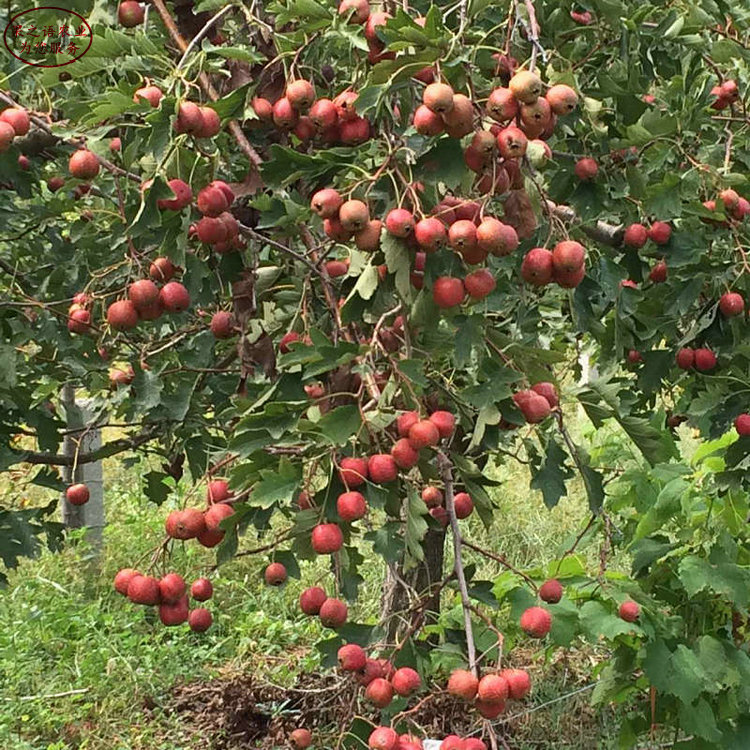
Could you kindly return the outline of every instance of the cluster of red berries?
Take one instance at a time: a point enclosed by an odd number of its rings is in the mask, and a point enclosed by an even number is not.
[[[723,82],[719,85],[713,87],[710,93],[715,98],[711,105],[714,110],[720,111],[730,106],[739,99],[739,90],[736,82],[730,79]]]
[[[517,669],[506,669],[484,675],[480,679],[471,671],[458,669],[452,672],[448,682],[447,689],[450,694],[465,701],[473,702],[482,717],[492,719],[497,718],[505,709],[507,699],[520,700],[527,696],[531,688],[531,680],[529,675],[525,670]]]
[[[516,392],[513,396],[513,401],[529,424],[535,424],[545,420],[559,405],[559,395],[554,384],[549,382],[540,382],[527,389]]]
[[[154,321],[164,313],[179,313],[185,311],[190,305],[190,296],[184,285],[176,281],[169,281],[160,288],[150,279],[141,279],[130,284],[128,288],[128,297],[110,304],[106,312],[107,322],[112,329],[121,331],[130,330],[136,327],[139,321]]]
[[[215,180],[198,193],[196,205],[203,217],[190,229],[190,235],[195,234],[201,242],[211,245],[216,252],[222,254],[245,247],[239,235],[239,223],[229,210],[235,198],[234,192],[228,184],[220,180]]]
[[[0,114],[0,153],[7,151],[10,147],[13,141],[16,136],[24,136],[29,132],[30,126],[30,119],[28,113],[24,108],[12,107],[3,110]]]
[[[701,372],[708,372],[714,369],[717,364],[717,357],[710,349],[706,348],[693,349],[689,347],[683,347],[676,353],[676,363],[679,368],[686,370],[694,368]]]
[[[187,622],[191,630],[204,633],[211,625],[213,620],[211,612],[203,607],[190,609],[186,583],[183,577],[173,572],[168,573],[160,579],[147,575],[143,575],[136,570],[128,568],[119,571],[114,578],[114,587],[117,592],[129,598],[132,603],[158,607],[160,620],[166,626],[177,626]],[[213,591],[213,586],[208,578],[198,578],[191,585],[190,594],[195,601],[204,602],[211,598]]]
[[[342,92],[332,100],[327,98],[316,98],[315,89],[309,81],[302,79],[294,79],[287,84],[284,96],[278,99],[273,105],[265,98],[257,97],[252,100],[252,107],[260,121],[273,124],[280,129],[294,132],[301,141],[306,142],[318,138],[326,144],[358,145],[369,139],[371,134],[371,126],[369,120],[357,114],[355,104],[358,96],[356,92],[349,89]]]
[[[713,199],[707,200],[703,202],[703,206],[710,211],[715,212],[719,201],[723,205],[724,211],[729,220],[722,222],[711,219],[703,219],[704,222],[725,227],[730,227],[730,220],[741,222],[746,216],[750,215],[750,201],[738,194],[735,190],[728,188],[719,192],[718,197],[718,201]]]
[[[220,527],[221,522],[235,513],[234,509],[230,503],[233,495],[226,480],[216,479],[208,483],[206,498],[208,507],[204,510],[197,508],[187,508],[170,512],[165,523],[166,532],[169,537],[180,540],[196,539],[202,546],[210,548],[219,544],[224,537],[224,532]]]
[[[318,616],[322,625],[327,628],[336,629],[341,627],[346,623],[348,616],[348,608],[345,602],[339,599],[328,596],[323,588],[318,585],[304,590],[300,595],[299,604],[301,611],[308,616]],[[340,529],[333,524],[325,524],[320,526],[333,526],[340,533]]]
[[[575,241],[567,240],[556,244],[552,251],[540,247],[529,250],[524,257],[521,267],[521,274],[524,281],[540,288],[554,282],[563,288],[569,289],[578,286],[585,276],[585,264],[586,252],[584,246]]]
[[[430,485],[422,489],[421,496],[422,500],[428,508],[431,516],[437,520],[443,527],[447,527],[450,521],[448,512],[444,505],[444,499],[443,492],[437,487]],[[459,492],[454,495],[453,500],[454,511],[457,519],[462,520],[469,517],[473,512],[474,508],[474,504],[473,500],[469,494],[465,492]]]
[[[645,246],[649,239],[656,244],[662,246],[667,244],[670,240],[672,231],[671,227],[668,223],[660,221],[655,221],[647,229],[642,223],[633,223],[626,228],[623,237],[623,243],[627,248],[640,249]]]
[[[188,101],[184,101],[180,103],[174,126],[175,131],[181,134],[185,133],[197,138],[211,138],[217,135],[221,129],[221,120],[216,110],[211,107],[201,105]]]
[[[423,750],[424,745],[420,739],[408,734],[399,735],[389,727],[382,726],[377,728],[369,735],[368,744],[369,750]],[[478,738],[461,738],[456,735],[447,735],[440,745],[440,750],[487,750],[487,744]]]

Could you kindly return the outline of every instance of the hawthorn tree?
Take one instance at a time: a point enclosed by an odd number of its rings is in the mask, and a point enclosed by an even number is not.
[[[82,505],[89,495],[76,473],[83,464],[119,454],[153,457],[142,484],[144,498],[159,505],[179,489],[184,506],[167,517],[166,535],[147,567],[125,559],[114,587],[134,602],[157,606],[164,625],[211,626],[211,608],[189,605],[186,583],[167,555],[180,539],[216,548],[219,564],[238,554],[260,554],[269,586],[282,584],[316,555],[331,555],[330,579],[302,593],[299,607],[332,631],[318,644],[326,665],[352,672],[372,724],[357,718],[342,739],[346,746],[414,750],[419,705],[442,689],[473,707],[473,737],[446,737],[444,749],[498,746],[493,721],[530,691],[530,679],[513,657],[513,646],[536,637],[548,651],[604,640],[608,655],[597,669],[593,702],[621,704],[619,746],[666,738],[683,748],[745,748],[750,730],[750,664],[744,642],[749,600],[747,463],[750,430],[747,328],[748,116],[744,103],[750,55],[750,11],[710,0],[672,5],[601,0],[582,6],[539,0],[371,6],[364,0],[261,3],[121,2],[116,14],[84,0],[72,4],[93,27],[92,49],[72,65],[42,69],[9,60],[0,97],[0,212],[2,469]],[[529,464],[532,485],[551,509],[578,477],[588,498],[590,518],[570,547],[549,565],[521,571],[473,541],[463,520],[474,513],[497,530],[495,466],[519,461]],[[3,509],[0,546],[6,567],[59,535],[53,495],[45,509]],[[72,436],[102,425],[119,426],[123,435],[91,453],[59,449],[70,423],[60,398],[62,387],[76,388],[96,417]],[[355,623],[362,568],[375,556],[388,564],[379,623]],[[566,419],[580,407],[595,428],[615,424],[623,439],[591,456],[572,438]],[[484,556],[506,569],[495,581],[480,580],[474,562]],[[691,456],[674,436],[684,421],[702,437]],[[202,578],[191,585],[192,600],[211,600],[212,582]],[[595,376],[579,384],[582,352],[595,364]],[[300,749],[315,739],[301,726],[289,738]],[[630,560],[628,576],[610,564],[615,552]],[[244,542],[250,527],[266,534],[260,547]],[[597,549],[598,566],[589,566],[583,548]]]

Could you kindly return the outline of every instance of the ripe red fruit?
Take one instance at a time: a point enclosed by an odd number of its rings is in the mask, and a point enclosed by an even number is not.
[[[367,687],[373,680],[383,677],[383,670],[378,660],[367,658],[364,668],[361,669],[356,676],[357,682],[361,685]]]
[[[519,243],[518,237],[514,228],[492,217],[485,217],[476,230],[477,246],[488,253],[499,256],[504,256],[509,254],[515,250]]]
[[[508,126],[500,131],[497,136],[497,143],[501,156],[506,159],[521,158],[526,152],[528,144],[528,139],[525,133],[515,126]]]
[[[543,638],[550,630],[552,618],[550,614],[545,608],[534,606],[525,610],[522,615],[520,621],[520,625],[526,634],[535,638]]]
[[[69,486],[66,490],[66,499],[69,504],[76,506],[82,506],[88,502],[90,495],[88,487],[85,484],[80,483]]]
[[[54,193],[60,189],[64,186],[65,182],[63,178],[58,176],[49,178],[47,182],[47,186],[50,191]]]
[[[122,595],[127,596],[129,583],[137,576],[142,576],[139,572],[133,569],[127,568],[125,569],[121,569],[116,575],[114,579],[114,587],[116,591]]]
[[[194,131],[194,136],[198,138],[212,138],[220,132],[221,128],[221,120],[216,110],[209,106],[200,106],[199,110],[201,118],[198,126]]]
[[[324,266],[327,273],[330,278],[337,278],[345,275],[348,271],[348,266],[346,262],[339,260],[333,260],[325,262]]]
[[[542,421],[550,415],[551,411],[551,407],[549,401],[543,396],[532,390],[522,390],[513,395],[513,399],[516,405],[522,413],[527,422],[534,424]]]
[[[164,308],[167,312],[176,313],[182,312],[188,308],[190,304],[190,297],[186,288],[180,282],[170,281],[160,290],[159,298]]]
[[[297,342],[301,340],[301,338],[299,334],[293,331],[292,331],[285,334],[281,339],[279,343],[279,352],[286,355],[290,350],[289,344]]]
[[[149,576],[135,575],[131,579],[127,589],[127,597],[134,603],[148,605],[155,605],[160,603],[160,589],[159,582],[156,578]]]
[[[454,670],[451,674],[448,683],[447,689],[450,694],[468,701],[472,700],[476,697],[479,682],[476,676],[471,672],[467,670]]]
[[[623,243],[625,246],[638,249],[643,247],[646,243],[648,239],[648,231],[641,223],[635,223],[628,226],[625,231],[623,239]]]
[[[355,199],[346,201],[340,206],[338,217],[342,227],[345,231],[355,233],[364,229],[370,220],[369,210],[367,206],[364,202]]]
[[[163,95],[163,93],[159,87],[153,86],[146,86],[136,90],[132,99],[138,104],[139,99],[144,99],[149,103],[152,108],[158,108],[160,102]]]
[[[191,596],[197,601],[205,601],[211,598],[213,594],[213,587],[211,581],[204,577],[195,580],[191,586]]]
[[[536,286],[543,286],[547,284],[552,280],[553,272],[553,253],[544,248],[534,248],[528,251],[524,257],[521,267],[521,273],[522,277],[526,282]]]
[[[515,118],[518,113],[518,101],[510,90],[506,88],[498,87],[491,92],[486,104],[487,114],[495,120],[499,122],[506,122]]]
[[[538,97],[542,95],[543,86],[541,80],[535,73],[528,71],[521,71],[512,76],[509,82],[509,88],[517,100],[523,103],[530,104],[535,102]]]
[[[364,458],[358,458],[348,457],[342,459],[340,463],[339,474],[341,480],[347,487],[351,488],[360,486],[365,483],[368,477],[368,461]]]
[[[0,121],[0,153],[7,151],[9,149],[12,142],[15,137],[15,132],[12,126],[6,122]]]
[[[325,523],[317,525],[313,528],[311,536],[311,543],[314,550],[317,554],[331,554],[340,550],[343,544],[343,535],[339,526],[334,523]]]
[[[391,449],[391,455],[396,465],[403,470],[409,470],[418,463],[419,457],[418,451],[413,448],[407,438],[401,438],[395,442]]]
[[[187,596],[182,596],[178,601],[167,603],[161,603],[159,607],[159,616],[163,625],[168,626],[177,626],[182,624],[188,620],[189,610]]]
[[[532,386],[531,390],[546,398],[552,408],[556,408],[559,404],[559,396],[556,387],[551,382],[541,382]]]
[[[652,224],[648,230],[648,237],[655,243],[659,245],[664,245],[669,242],[671,235],[671,227],[668,223],[656,221]]]
[[[226,339],[231,337],[234,333],[233,318],[232,314],[226,311],[219,311],[212,316],[210,324],[210,329],[215,338],[220,339]]]
[[[444,528],[448,526],[450,522],[450,519],[447,511],[443,506],[439,506],[430,509],[430,515]]]
[[[419,413],[416,411],[407,411],[399,415],[396,422],[398,434],[402,437],[407,437],[412,426],[419,421]]]
[[[399,238],[405,238],[413,233],[415,226],[415,222],[413,214],[408,210],[401,208],[391,209],[386,216],[385,225],[388,232],[392,235]]]
[[[408,440],[413,449],[418,450],[424,447],[433,446],[437,445],[440,440],[440,433],[436,425],[428,419],[416,422],[409,430]]]
[[[473,250],[477,244],[476,224],[472,221],[463,219],[457,221],[452,224],[448,232],[448,240],[450,245],[456,252],[463,253]]]
[[[343,671],[358,671],[365,668],[367,660],[365,651],[358,644],[347,644],[339,648],[337,655],[339,666]]]
[[[282,97],[275,102],[272,109],[272,116],[274,124],[281,129],[286,130],[290,130],[295,127],[299,119],[299,115],[290,102],[286,97]]]
[[[661,283],[665,282],[668,274],[667,263],[663,260],[656,263],[652,268],[649,274],[649,279],[654,283]]]
[[[571,273],[576,271],[581,268],[585,261],[585,249],[580,243],[573,241],[564,241],[556,244],[552,252],[553,273]]]
[[[365,142],[370,136],[370,123],[368,119],[363,117],[357,117],[350,120],[344,120],[339,127],[339,136],[342,143],[346,145],[355,145]]]
[[[444,738],[439,747],[439,750],[465,750],[465,741],[456,735],[449,735]]]
[[[507,682],[504,677],[498,674],[489,674],[482,677],[478,684],[477,693],[480,700],[494,703],[506,700],[509,694],[509,687]]]
[[[305,615],[318,615],[323,604],[328,599],[325,591],[319,586],[307,588],[300,594],[299,601],[300,608]]]
[[[186,183],[179,179],[172,179],[167,182],[169,187],[176,196],[172,199],[157,199],[157,207],[161,210],[168,210],[179,211],[190,204],[192,200],[192,188]]]
[[[721,297],[719,301],[719,308],[722,314],[726,317],[734,317],[740,315],[744,312],[744,299],[739,293],[733,292],[726,292]]]
[[[441,506],[443,500],[443,494],[439,488],[432,486],[427,486],[422,491],[421,495],[422,499],[429,508]]]
[[[717,359],[715,354],[710,349],[704,348],[699,348],[695,350],[694,355],[695,368],[701,372],[707,372],[713,370],[717,364]]]
[[[289,737],[291,742],[297,750],[304,750],[312,744],[312,736],[309,730],[305,728],[297,728],[291,732]]]
[[[422,98],[423,104],[433,112],[439,114],[443,114],[449,112],[453,107],[453,101],[454,91],[449,85],[442,83],[431,83],[424,89]]]
[[[444,131],[445,125],[441,116],[423,104],[418,106],[414,113],[413,122],[415,129],[419,134],[427,136],[433,136],[438,135]]]
[[[454,307],[460,305],[463,301],[465,294],[465,288],[462,280],[454,277],[443,276],[435,280],[432,291],[433,299],[436,305],[443,309]]]
[[[165,282],[170,280],[175,274],[177,269],[169,258],[163,257],[159,257],[154,260],[151,265],[149,270],[149,274],[152,279]]]
[[[414,669],[407,667],[396,669],[396,671],[391,678],[391,683],[395,692],[402,696],[409,696],[421,687],[421,679],[419,675]]]
[[[470,297],[474,300],[479,300],[483,299],[493,292],[496,287],[496,281],[489,269],[483,268],[475,271],[467,275],[464,282],[466,290]]]
[[[380,220],[375,219],[369,221],[365,228],[358,232],[355,236],[355,243],[358,249],[367,252],[376,252],[380,247],[381,232],[383,224]]]
[[[372,750],[397,750],[399,739],[398,735],[393,729],[386,727],[377,727],[370,735],[368,741],[368,747]]]
[[[351,13],[349,22],[353,24],[364,24],[368,19],[370,15],[370,9],[369,0],[341,0],[338,7],[338,13],[342,16],[347,16]]]
[[[593,158],[585,157],[577,161],[574,168],[575,175],[582,181],[589,181],[594,179],[598,172],[598,164]]]
[[[635,364],[639,363],[643,361],[643,356],[636,350],[632,349],[628,351],[627,357],[627,361],[631,364]]]
[[[204,519],[204,515],[200,510],[193,508],[188,508],[183,510],[176,510],[171,512],[167,517],[165,524],[166,533],[172,538],[184,540],[195,538],[207,527]]]
[[[485,742],[478,738],[472,737],[464,739],[464,750],[487,750],[487,746]]]
[[[635,601],[627,600],[620,604],[618,612],[621,619],[630,623],[634,622],[639,619],[640,611],[640,606]]]
[[[80,149],[72,154],[69,160],[68,167],[70,174],[75,178],[86,180],[92,179],[98,175],[100,168],[99,158],[92,152],[86,149]]]
[[[332,188],[326,188],[316,192],[311,199],[311,209],[323,219],[330,218],[336,216],[343,202],[343,200],[338,191]]]
[[[208,482],[207,486],[206,497],[207,502],[209,505],[222,502],[230,498],[233,494],[229,487],[229,483],[223,479],[215,479]]]
[[[327,98],[316,99],[309,111],[309,117],[316,129],[320,131],[335,126],[338,120],[338,115],[334,102]]]
[[[117,330],[127,330],[135,328],[138,322],[138,313],[133,303],[129,300],[120,300],[113,303],[108,307],[106,316],[108,324],[113,328]]]
[[[220,525],[223,520],[233,515],[235,511],[233,507],[226,503],[216,503],[207,510],[204,515],[205,528],[211,531],[220,530]]]
[[[217,217],[228,209],[229,205],[226,194],[221,189],[211,186],[207,186],[200,190],[197,197],[196,205],[201,214],[214,218]]]
[[[389,454],[375,454],[368,459],[368,472],[370,480],[379,484],[394,481],[398,475],[398,467],[393,457]]]
[[[503,713],[505,709],[505,701],[499,701],[495,702],[476,699],[475,706],[477,711],[483,718],[490,719],[495,719]]]
[[[337,499],[337,513],[344,522],[351,522],[360,519],[366,515],[367,509],[367,504],[365,498],[361,493],[354,491],[341,493]]]
[[[455,416],[450,412],[442,410],[434,411],[428,419],[437,427],[440,437],[444,439],[451,437],[455,428]]]
[[[442,116],[448,135],[453,138],[460,138],[472,132],[474,128],[474,110],[472,101],[466,96],[462,94],[454,94],[452,107],[449,111],[442,114]]]
[[[559,581],[555,579],[550,579],[543,583],[539,590],[539,595],[542,600],[548,603],[557,603],[561,600],[563,593],[563,588]]]
[[[28,113],[24,108],[12,107],[2,111],[0,114],[0,122],[5,122],[13,128],[15,136],[24,136],[29,132],[30,126],[30,119]]]
[[[462,492],[456,494],[454,498],[454,508],[457,519],[464,519],[471,515],[474,507],[473,500],[468,493]]]
[[[499,674],[504,677],[509,687],[509,698],[516,700],[521,700],[530,692],[531,684],[530,678],[528,674],[525,670],[515,669],[502,669]]]
[[[310,108],[315,99],[315,92],[313,87],[308,80],[301,79],[291,81],[287,84],[285,92],[286,98],[295,110],[305,112]]]
[[[89,332],[91,327],[91,315],[89,311],[85,309],[76,309],[71,312],[68,319],[67,326],[68,330],[72,333],[81,334],[85,334]]]
[[[571,113],[577,105],[578,101],[578,97],[575,91],[569,86],[562,84],[555,84],[546,93],[545,98],[553,112],[558,115],[565,115]]]
[[[188,619],[188,624],[191,630],[195,632],[204,632],[209,629],[212,623],[213,619],[210,611],[204,608],[197,608],[189,612]]]
[[[746,436],[750,435],[750,414],[744,413],[737,416],[734,421],[734,425],[736,430],[740,436]]]
[[[143,22],[145,14],[144,8],[140,4],[134,0],[123,0],[118,7],[118,20],[121,25],[126,28],[132,28],[139,25]]]
[[[139,312],[144,309],[148,309],[158,302],[159,298],[159,288],[151,281],[146,279],[142,279],[130,284],[128,291],[128,296],[133,305]]]
[[[320,607],[319,616],[321,622],[323,626],[334,629],[338,628],[345,624],[348,614],[348,609],[345,603],[338,599],[332,598],[327,598]]]
[[[278,586],[284,583],[287,578],[287,572],[285,566],[275,561],[267,566],[264,572],[264,578],[267,584],[273,586]]]
[[[676,363],[679,368],[686,370],[692,368],[695,362],[695,352],[692,348],[684,347],[677,351],[676,358]]]
[[[186,589],[185,581],[179,574],[173,573],[168,573],[159,580],[160,595],[161,601],[168,604],[174,604],[184,597]],[[185,616],[187,617],[187,611]]]

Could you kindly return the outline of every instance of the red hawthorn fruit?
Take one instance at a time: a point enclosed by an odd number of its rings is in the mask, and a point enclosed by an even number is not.
[[[60,189],[64,186],[65,182],[63,178],[58,176],[59,177],[52,177],[47,180],[47,186],[50,191],[54,193]]]
[[[212,138],[220,132],[221,128],[221,120],[216,110],[209,106],[201,106],[199,109],[201,116],[200,124],[194,132],[195,137],[202,138]]]
[[[638,289],[637,283],[630,279],[626,279],[619,282],[619,288],[627,288]]]
[[[498,674],[487,674],[479,681],[477,689],[477,694],[480,700],[494,703],[504,701],[508,698],[509,692],[509,687],[507,682],[504,677]]]
[[[82,483],[77,483],[69,486],[66,490],[66,499],[69,504],[76,506],[81,506],[89,502],[90,494],[88,487]]]
[[[439,750],[465,750],[465,744],[463,739],[456,735],[449,735],[444,738],[439,747]]]
[[[419,459],[418,451],[414,449],[407,438],[401,438],[395,442],[391,449],[391,455],[398,468],[407,471],[417,464]]]
[[[188,598],[185,594],[178,601],[171,603],[161,603],[159,607],[159,616],[163,625],[168,626],[177,626],[183,624],[188,620],[189,612]]]
[[[578,97],[575,91],[570,87],[564,84],[557,84],[550,87],[545,95],[545,99],[549,104],[552,111],[557,115],[565,115],[571,113],[576,107],[578,103]]]
[[[206,496],[207,504],[211,505],[215,503],[220,503],[232,497],[233,493],[229,488],[229,484],[227,480],[221,479],[215,479],[209,481],[207,485]]]
[[[347,457],[340,461],[339,475],[342,482],[349,488],[355,488],[365,483],[369,476],[368,469],[368,461],[364,458],[359,458]]]
[[[429,419],[437,428],[441,439],[445,439],[450,438],[454,431],[455,427],[455,416],[447,411],[439,410],[434,412],[430,415]]]
[[[575,175],[582,181],[589,181],[594,179],[598,172],[598,164],[593,158],[585,157],[577,161],[574,168]]]
[[[487,746],[485,742],[478,738],[474,737],[464,739],[464,750],[487,750]]]
[[[168,257],[159,257],[152,262],[149,269],[149,274],[152,279],[164,282],[168,282],[175,275],[177,268]]]
[[[311,107],[309,113],[309,117],[316,129],[322,131],[336,125],[338,121],[338,114],[333,101],[327,98],[320,98],[315,101]]]
[[[417,451],[422,448],[437,445],[440,440],[440,434],[436,425],[428,419],[424,420],[420,420],[413,425],[409,431],[408,440],[413,449]]]
[[[9,123],[0,120],[0,153],[5,152],[9,149],[16,134],[13,128]]]
[[[134,603],[154,606],[160,603],[160,593],[159,582],[156,578],[149,576],[135,575],[131,580],[128,586],[127,597]]]
[[[30,119],[28,113],[25,109],[18,107],[11,107],[4,110],[0,114],[0,122],[5,122],[13,128],[15,136],[24,136],[29,132],[30,126]]]
[[[710,349],[704,348],[697,348],[694,353],[694,361],[696,369],[701,372],[707,372],[713,370],[717,364],[717,359],[715,354]]]
[[[514,228],[492,217],[485,217],[476,229],[477,244],[481,249],[488,253],[498,256],[506,256],[513,252],[517,247],[519,243],[518,236]]]
[[[193,508],[188,508],[183,510],[177,510],[170,512],[165,522],[166,533],[173,538],[183,540],[191,539],[197,537],[206,527],[204,515],[200,510]]]
[[[174,604],[184,597],[186,590],[186,585],[183,577],[176,573],[168,573],[160,579],[159,584],[161,601],[168,604]]]
[[[375,454],[368,459],[368,473],[371,481],[379,484],[394,481],[398,475],[398,467],[393,457],[389,454]]]
[[[627,355],[627,359],[630,364],[635,364],[639,363],[643,361],[643,357],[636,349],[629,350]]]
[[[315,586],[306,589],[300,594],[299,601],[300,608],[305,615],[318,615],[323,604],[328,598],[323,588]]]
[[[546,398],[549,403],[551,408],[556,408],[559,404],[559,396],[556,388],[554,384],[549,382],[540,382],[532,385],[531,390]]]
[[[667,265],[665,261],[662,260],[657,262],[652,268],[649,274],[649,279],[654,283],[662,283],[666,281],[668,273]]]
[[[368,683],[365,693],[365,697],[378,708],[385,708],[391,703],[393,696],[394,689],[392,683],[381,677],[376,677]]]
[[[285,92],[286,98],[295,109],[306,113],[312,105],[315,99],[315,91],[312,85],[309,81],[302,79],[298,79],[289,82],[286,87]]]
[[[314,550],[317,554],[332,554],[340,550],[343,544],[343,535],[339,526],[334,523],[325,523],[317,525],[313,528],[311,536],[311,543]]]
[[[274,586],[281,586],[287,579],[287,571],[284,565],[277,562],[273,562],[267,566],[264,572],[264,578],[267,585]]]
[[[442,309],[446,309],[460,305],[463,301],[465,294],[465,288],[462,280],[454,277],[443,276],[435,280],[432,291],[433,300],[438,307]]]
[[[515,700],[521,700],[530,692],[531,686],[531,681],[529,675],[525,670],[515,669],[502,669],[499,674],[504,677],[509,687],[509,698]]]
[[[413,425],[417,423],[420,419],[418,411],[408,411],[400,414],[396,420],[397,430],[400,437],[408,437],[409,431]]]
[[[180,282],[170,281],[162,287],[159,294],[159,298],[163,307],[167,312],[174,313],[179,313],[187,309],[190,305],[190,297],[186,288]]]
[[[443,494],[439,488],[432,486],[427,486],[422,491],[421,496],[428,508],[437,507],[441,505],[443,501]]]
[[[348,16],[351,14],[349,21],[352,24],[357,24],[361,25],[366,23],[370,15],[370,9],[369,0],[341,0],[338,7],[338,13],[342,16]]]
[[[433,136],[441,134],[445,130],[445,125],[441,116],[422,103],[417,108],[414,113],[413,122],[414,128],[420,135],[429,136]]]
[[[465,519],[472,514],[474,506],[473,501],[469,494],[464,492],[460,492],[455,495],[454,500],[454,509],[457,519]]]
[[[671,235],[671,226],[667,223],[659,221],[652,223],[648,231],[648,236],[655,244],[664,245],[669,242]]]
[[[726,317],[734,317],[740,315],[744,312],[744,299],[739,293],[733,292],[726,292],[721,297],[719,301],[719,308],[722,314]]]
[[[553,273],[553,254],[545,248],[533,248],[525,254],[521,267],[521,276],[526,282],[536,286],[544,286],[548,284],[552,281]]]
[[[635,601],[627,600],[620,604],[618,612],[621,619],[630,623],[634,622],[639,619],[640,611],[640,606]]]
[[[195,580],[191,586],[191,595],[194,600],[202,602],[209,600],[213,594],[213,587],[211,581],[204,577]]]
[[[552,618],[550,614],[545,608],[534,606],[525,610],[522,615],[520,621],[520,625],[526,634],[535,638],[543,638],[550,630]]]
[[[573,241],[564,241],[556,244],[552,252],[553,273],[572,273],[579,269],[584,265],[585,259],[585,249],[580,243]]]
[[[343,203],[341,195],[334,188],[326,188],[316,192],[311,199],[311,209],[323,219],[330,218],[337,216],[339,209]]]
[[[175,124],[175,130],[179,133],[196,134],[202,126],[202,115],[200,107],[193,102],[188,101],[184,101],[180,104]]]
[[[324,265],[327,273],[330,278],[337,278],[345,275],[348,271],[348,266],[345,261],[337,260],[326,261]]]
[[[421,684],[421,679],[419,675],[414,669],[408,667],[404,667],[396,670],[391,679],[391,683],[395,692],[401,696],[409,696],[420,688]]]
[[[329,628],[335,629],[340,627],[345,624],[348,616],[348,609],[345,603],[340,600],[333,598],[327,598],[320,607],[319,616],[322,625]]]
[[[448,682],[447,689],[450,694],[468,701],[472,700],[476,697],[479,682],[476,676],[471,672],[467,670],[454,670],[451,674]]]
[[[346,145],[357,145],[363,143],[369,139],[371,131],[370,123],[368,119],[363,117],[356,117],[355,119],[342,121],[339,126],[339,134],[341,142]]]
[[[146,100],[152,108],[158,108],[163,95],[163,93],[159,87],[153,86],[146,86],[136,90],[133,97],[134,102],[138,103],[140,98]]]
[[[475,703],[475,706],[478,712],[483,718],[490,719],[495,719],[503,713],[505,709],[505,701],[500,701],[494,702],[477,699]]]
[[[197,540],[203,547],[210,548],[216,547],[223,540],[225,533],[220,530],[208,530],[206,529],[196,537]]]
[[[204,632],[211,627],[213,620],[211,612],[205,608],[197,608],[189,612],[188,619],[188,624],[191,630],[195,632]]]
[[[450,522],[449,514],[445,508],[441,506],[430,508],[430,515],[444,528],[448,526]]]
[[[549,579],[543,583],[539,590],[539,596],[545,602],[554,604],[559,602],[561,600],[563,593],[563,588],[559,581],[555,579]]]
[[[201,214],[215,219],[228,209],[229,205],[226,194],[220,189],[216,187],[208,186],[199,191],[196,202],[196,206]]]
[[[368,658],[363,669],[359,670],[356,679],[359,684],[366,687],[375,679],[383,677],[383,670],[378,660]]]
[[[161,210],[166,210],[179,211],[188,206],[192,201],[192,190],[190,186],[182,180],[178,179],[170,179],[167,184],[172,191],[175,197],[171,199],[157,199],[157,207]]]
[[[502,157],[507,160],[522,157],[526,152],[528,144],[528,139],[525,133],[520,129],[514,126],[508,126],[500,131],[497,136],[497,146]]]
[[[415,226],[415,222],[413,214],[408,210],[401,208],[391,209],[386,216],[385,225],[388,232],[392,235],[399,238],[405,238],[413,233]]]
[[[737,416],[734,421],[734,425],[736,430],[740,436],[746,436],[750,435],[750,414],[744,413]]]
[[[220,530],[220,525],[224,519],[228,518],[234,514],[234,508],[228,504],[223,502],[214,504],[204,513],[205,527],[210,531],[215,531]]]
[[[159,301],[159,290],[155,283],[147,279],[141,279],[131,284],[128,289],[128,297],[138,312],[151,307]]]
[[[129,330],[135,328],[138,322],[138,311],[130,300],[120,300],[113,303],[108,307],[106,316],[108,324],[115,330]]]
[[[298,750],[304,750],[312,744],[312,736],[310,731],[305,728],[297,728],[290,733],[289,738],[293,746]]]
[[[497,87],[491,92],[486,104],[487,114],[492,118],[498,122],[506,122],[515,118],[518,113],[518,101],[510,90],[502,87]]]
[[[286,97],[282,97],[275,102],[272,108],[272,118],[275,125],[282,130],[293,130],[299,119],[299,113],[294,108],[291,103]]]
[[[354,199],[344,202],[339,209],[338,218],[341,225],[345,231],[355,233],[364,229],[370,220],[369,210],[366,204],[362,201]]]
[[[211,316],[210,329],[215,338],[220,339],[226,339],[231,337],[234,333],[233,318],[232,313],[225,311],[218,311]]]
[[[355,243],[358,249],[365,252],[376,252],[380,247],[381,234],[383,223],[377,219],[369,221],[365,228],[358,232],[355,236]]]
[[[358,644],[347,644],[338,649],[337,655],[339,666],[343,671],[350,671],[354,672],[364,669],[367,661],[367,657],[365,652]]]
[[[628,226],[625,231],[623,239],[623,243],[625,246],[638,249],[643,247],[646,243],[648,239],[648,231],[641,223],[635,223]]]
[[[137,576],[142,576],[136,569],[125,568],[127,569],[121,569],[116,575],[114,579],[114,587],[117,592],[124,596],[127,596],[128,588],[131,581]]]
[[[279,343],[279,352],[284,355],[290,351],[289,345],[297,342],[301,340],[301,338],[299,334],[293,331],[290,331],[284,335],[281,339]]]
[[[691,348],[686,347],[679,349],[676,355],[676,363],[679,368],[686,370],[690,369],[694,366],[695,360],[695,351]]]
[[[543,396],[532,390],[522,390],[513,395],[514,402],[528,423],[535,424],[540,422],[547,418],[551,412],[551,407],[549,401]]]
[[[351,522],[363,518],[367,512],[367,503],[364,497],[361,493],[354,491],[341,493],[337,499],[337,512],[343,522]]]
[[[143,22],[145,15],[144,9],[136,0],[124,0],[119,4],[118,11],[118,21],[124,28],[132,28],[139,25]]]
[[[472,300],[478,301],[483,299],[493,292],[496,287],[496,281],[489,269],[483,268],[475,271],[467,275],[464,281],[466,291]]]
[[[120,137],[115,137],[110,140],[109,145],[109,150],[114,153],[122,151],[121,150],[122,145]],[[19,158],[19,166],[20,164],[20,156]]]
[[[370,735],[368,741],[368,747],[372,750],[397,750],[399,741],[398,734],[392,729],[388,727],[377,727]]]

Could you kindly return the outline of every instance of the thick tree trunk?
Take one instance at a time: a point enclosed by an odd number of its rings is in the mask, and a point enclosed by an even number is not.
[[[417,607],[417,599],[422,599],[442,581],[443,576],[445,531],[428,530],[424,543],[425,561],[409,571],[404,573],[402,564],[388,566],[381,599],[381,620],[385,622],[388,643],[393,644],[399,640],[399,634],[416,625],[419,618],[424,620],[418,623],[418,627],[435,622],[440,610],[440,591],[433,593]]]

